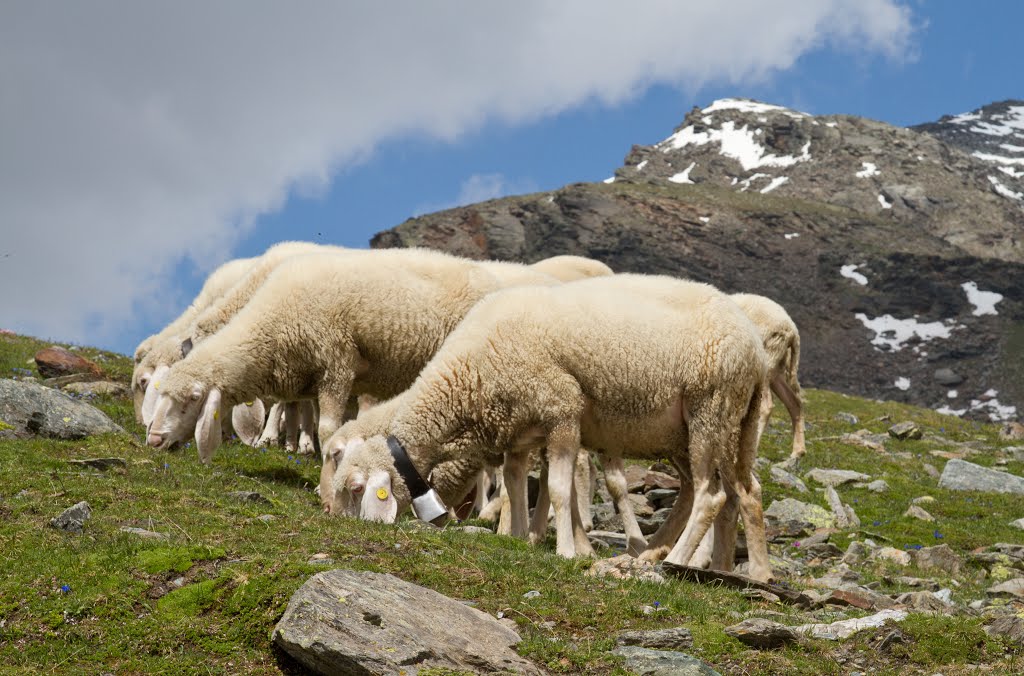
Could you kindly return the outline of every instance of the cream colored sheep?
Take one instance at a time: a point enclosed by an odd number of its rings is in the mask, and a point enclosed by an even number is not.
[[[571,255],[558,255],[530,264],[531,268],[545,273],[565,282],[594,277],[614,275],[613,271],[605,264],[589,258]]]
[[[313,253],[351,253],[350,249],[307,242],[287,241],[270,246],[259,258],[251,259],[245,273],[192,317],[187,325],[178,327],[173,333],[162,334],[139,365],[139,383],[144,392],[141,410],[143,423],[149,424],[157,393],[147,386],[150,382],[160,379],[169,367],[181,359],[192,347],[220,329],[246,305],[268,276],[281,262],[297,255]],[[255,427],[255,420],[246,420],[245,427]],[[237,413],[251,413],[251,411],[241,411]]]
[[[199,293],[186,309],[174,320],[158,333],[148,337],[139,344],[134,355],[134,365],[131,384],[135,414],[137,422],[143,422],[142,407],[146,387],[153,370],[149,363],[143,364],[154,347],[166,338],[184,333],[194,320],[196,316],[221,296],[246,274],[256,258],[241,258],[224,263],[209,275]]]
[[[771,299],[756,294],[732,294],[731,298],[747,315],[759,330],[769,361],[769,379],[770,389],[765,392],[761,413],[760,428],[762,432],[772,411],[772,393],[776,394],[786,407],[791,419],[793,430],[793,441],[790,462],[798,461],[805,453],[804,424],[801,390],[797,375],[800,355],[800,336],[796,325],[783,307]]]
[[[222,403],[232,405],[261,395],[283,400],[318,398],[320,438],[328,438],[340,424],[350,393],[390,397],[404,390],[467,311],[484,295],[501,287],[500,281],[475,262],[427,250],[399,249],[364,252],[360,257],[314,254],[293,257],[281,263],[243,309],[218,332],[194,347],[187,357],[173,366],[162,380],[147,442],[161,448],[182,441],[194,425],[201,458],[208,461],[220,439],[212,432],[220,427],[217,413]]]
[[[590,549],[572,499],[573,466],[581,443],[614,458],[626,453],[643,457],[662,457],[667,453],[685,458],[696,486],[693,515],[669,559],[681,563],[687,562],[730,495],[736,495],[748,532],[752,577],[770,578],[759,494],[750,482],[757,432],[757,411],[767,368],[765,354],[755,328],[733,301],[710,286],[663,277],[628,275],[579,281],[562,286],[515,289],[493,294],[474,308],[421,373],[388,425],[387,433],[347,447],[335,475],[335,498],[341,511],[371,519],[390,521],[414,501],[405,478],[399,475],[392,455],[400,445],[421,477],[443,462],[463,462],[468,469],[500,462],[504,452],[506,481],[511,458],[523,458],[528,450],[547,445],[549,457],[549,492],[554,509],[558,553],[567,557]],[[511,490],[513,529],[522,530],[523,497]],[[617,288],[611,281],[625,277],[628,283]],[[452,485],[465,476],[447,476]],[[656,297],[669,293],[670,303]],[[716,549],[716,559],[727,556]]]

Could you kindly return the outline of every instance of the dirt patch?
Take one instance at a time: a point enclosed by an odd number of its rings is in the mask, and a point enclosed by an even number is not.
[[[187,572],[179,573],[172,571],[147,576],[151,585],[146,592],[146,598],[156,600],[175,590],[193,583],[216,578],[220,565],[220,561],[202,561],[195,563]]]

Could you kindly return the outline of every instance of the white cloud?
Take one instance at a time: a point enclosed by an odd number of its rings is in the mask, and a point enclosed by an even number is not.
[[[433,203],[421,205],[414,210],[415,215],[419,215],[485,201],[511,195],[528,193],[537,191],[537,185],[529,179],[511,180],[498,172],[488,174],[476,174],[472,175],[461,182],[458,195],[452,200],[444,203]]]
[[[769,13],[755,0],[716,3],[678,2],[612,3],[591,0],[427,3],[410,1],[369,3],[307,2],[301,4],[233,2],[122,3],[5,3],[0,11],[0,258],[0,316],[9,328],[75,340],[112,335],[145,312],[170,319],[179,309],[170,274],[183,259],[205,270],[229,255],[257,215],[278,209],[292,191],[322,191],[336,171],[368,156],[382,140],[418,136],[451,140],[490,121],[519,124],[587,102],[618,103],[659,82],[696,89],[708,82],[753,83],[791,65],[806,52],[827,45],[900,57],[908,53],[912,30],[909,10],[894,0],[805,0],[775,3]]]

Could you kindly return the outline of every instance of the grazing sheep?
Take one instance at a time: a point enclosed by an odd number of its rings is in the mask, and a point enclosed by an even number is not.
[[[759,427],[762,432],[772,411],[772,393],[776,394],[784,404],[791,418],[793,430],[793,443],[789,462],[796,462],[805,454],[804,423],[801,390],[797,375],[800,355],[800,336],[796,325],[783,307],[771,299],[756,294],[731,294],[731,298],[747,315],[759,331],[768,357],[770,390],[765,391]]]
[[[687,563],[711,523],[727,530],[730,514],[718,515],[727,502],[738,505],[747,528],[753,578],[770,579],[759,490],[750,481],[757,434],[757,414],[767,368],[763,346],[752,323],[728,297],[709,286],[665,277],[627,275],[583,280],[562,286],[514,289],[493,294],[473,308],[403,397],[384,434],[347,447],[335,474],[335,499],[341,512],[392,522],[400,510],[413,503],[422,519],[437,516],[418,477],[427,476],[443,462],[461,462],[469,469],[505,461],[505,477],[509,481],[509,459],[523,459],[529,450],[547,446],[549,461],[548,489],[554,510],[558,553],[567,557],[590,549],[572,497],[574,464],[581,443],[613,458],[628,453],[638,457],[684,457],[695,487],[693,515],[668,560]],[[509,490],[514,531],[521,528],[525,497]],[[715,558],[730,567],[732,552],[719,551],[716,540]],[[470,477],[449,475],[449,485]]]
[[[191,324],[196,316],[221,296],[246,274],[256,258],[243,258],[226,262],[209,275],[199,293],[189,306],[174,320],[158,333],[143,340],[137,348],[134,355],[134,365],[131,384],[135,414],[137,422],[143,422],[142,407],[146,388],[153,369],[148,363],[143,364],[154,347],[165,339],[183,333]]]
[[[180,326],[172,333],[163,332],[138,367],[139,375],[138,384],[144,392],[141,408],[142,422],[149,424],[157,393],[148,387],[150,383],[161,378],[168,368],[182,358],[192,347],[220,329],[247,303],[273,270],[283,261],[297,255],[313,253],[349,253],[349,249],[306,242],[288,241],[271,246],[259,258],[251,259],[244,273],[229,287],[223,289],[219,296],[210,298],[210,302],[193,315],[187,325]],[[245,427],[255,427],[254,421],[246,421]]]
[[[400,249],[364,252],[360,257],[310,253],[283,261],[241,311],[218,332],[194,347],[188,356],[173,366],[162,379],[147,442],[163,448],[183,440],[194,426],[200,457],[207,462],[219,442],[219,408],[263,395],[286,401],[314,398],[318,399],[320,438],[328,438],[341,423],[350,393],[390,397],[406,389],[446,337],[478,299],[502,287],[498,279],[476,262],[426,250]],[[558,282],[536,272],[534,278]]]
[[[531,268],[545,273],[565,282],[594,277],[614,275],[613,271],[605,264],[589,258],[571,255],[558,255],[530,264]]]

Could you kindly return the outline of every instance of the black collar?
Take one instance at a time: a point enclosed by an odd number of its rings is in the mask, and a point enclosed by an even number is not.
[[[387,444],[394,462],[396,470],[405,482],[413,500],[418,498],[432,490],[429,484],[424,480],[411,461],[405,448],[397,438],[389,435],[387,439]]]

